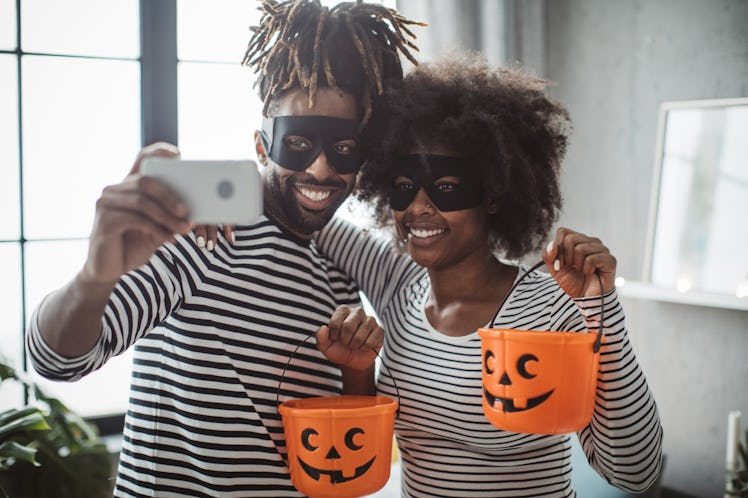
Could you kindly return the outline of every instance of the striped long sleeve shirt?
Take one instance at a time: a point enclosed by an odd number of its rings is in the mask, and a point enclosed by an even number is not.
[[[406,255],[393,252],[388,241],[338,219],[322,231],[318,240],[320,249],[352,277],[369,299],[385,330],[383,360],[377,384],[380,393],[400,399],[400,410],[394,426],[402,459],[402,495],[410,497],[576,497],[571,481],[570,435],[532,435],[499,430],[488,421],[482,410],[481,343],[476,331],[460,337],[447,336],[432,328],[423,310],[431,288],[427,272]],[[519,283],[489,327],[501,328],[578,331],[597,330],[603,298],[605,307],[604,332],[592,421],[577,433],[588,460],[597,472],[618,488],[637,492],[653,485],[661,470],[662,430],[656,404],[628,339],[623,312],[615,291],[605,297],[570,299],[549,275],[535,271]]]
[[[125,275],[114,289],[104,314],[100,339],[91,352],[78,358],[63,358],[46,345],[38,329],[35,312],[26,335],[30,358],[37,371],[51,379],[73,381],[103,366],[109,358],[134,346],[131,388],[115,492],[116,497],[168,496],[273,497],[300,496],[289,479],[282,425],[277,408],[278,400],[341,393],[341,370],[327,361],[308,337],[329,320],[337,305],[360,303],[357,287],[341,271],[318,253],[316,246],[287,235],[264,217],[256,226],[236,228],[236,243],[230,244],[221,237],[213,252],[198,248],[192,238],[183,237],[159,250],[146,265]]]

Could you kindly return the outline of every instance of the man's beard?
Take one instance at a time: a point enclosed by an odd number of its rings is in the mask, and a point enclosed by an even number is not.
[[[267,190],[266,195],[272,198],[266,204],[270,205],[272,211],[283,219],[278,220],[296,233],[309,235],[321,229],[331,220],[338,208],[352,190],[352,185],[350,189],[343,180],[331,180],[323,183],[308,175],[293,175],[282,178],[274,171],[269,176],[266,186]],[[327,208],[319,211],[310,211],[299,204],[295,194],[297,185],[323,186],[337,188],[336,192],[330,195],[336,196],[337,200]],[[344,195],[340,195],[341,191]]]

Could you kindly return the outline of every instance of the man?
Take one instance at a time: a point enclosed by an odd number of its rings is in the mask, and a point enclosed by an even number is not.
[[[255,133],[256,151],[263,166],[265,215],[256,225],[235,227],[231,241],[221,236],[212,251],[202,251],[190,234],[187,207],[163,185],[138,173],[142,158],[152,155],[176,156],[179,150],[168,144],[154,144],[142,150],[124,182],[106,188],[99,200],[86,263],[70,283],[49,295],[32,316],[26,340],[35,370],[48,378],[73,381],[100,367],[110,358],[134,346],[130,399],[114,496],[299,496],[289,480],[282,427],[276,400],[371,390],[372,372],[357,369],[371,363],[371,345],[377,346],[376,325],[359,313],[334,313],[340,305],[358,305],[357,288],[346,276],[319,254],[310,236],[327,222],[352,188],[362,160],[359,136],[384,85],[403,77],[398,50],[410,59],[407,25],[413,23],[378,5],[345,3],[329,10],[309,0],[262,1],[263,18],[251,41],[244,63],[260,71],[260,94],[265,103],[263,131]],[[330,328],[347,329],[347,340],[335,342],[324,326],[332,317]],[[323,356],[307,338],[317,332]]]

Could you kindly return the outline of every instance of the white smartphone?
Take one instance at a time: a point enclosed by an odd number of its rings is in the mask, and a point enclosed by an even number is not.
[[[251,160],[187,160],[159,157],[147,157],[141,164],[142,174],[154,177],[168,186],[180,196],[190,209],[190,218],[194,223],[215,225],[219,224],[242,225],[255,223],[263,211],[261,176],[255,162]]]

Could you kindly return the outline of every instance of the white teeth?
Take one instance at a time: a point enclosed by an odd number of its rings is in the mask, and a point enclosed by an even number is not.
[[[446,231],[445,229],[426,229],[410,228],[410,234],[418,238],[425,238],[435,236]]]
[[[305,197],[309,198],[311,200],[316,202],[321,201],[327,199],[331,195],[331,191],[320,191],[308,189],[303,187],[299,187],[298,189],[301,194]]]

